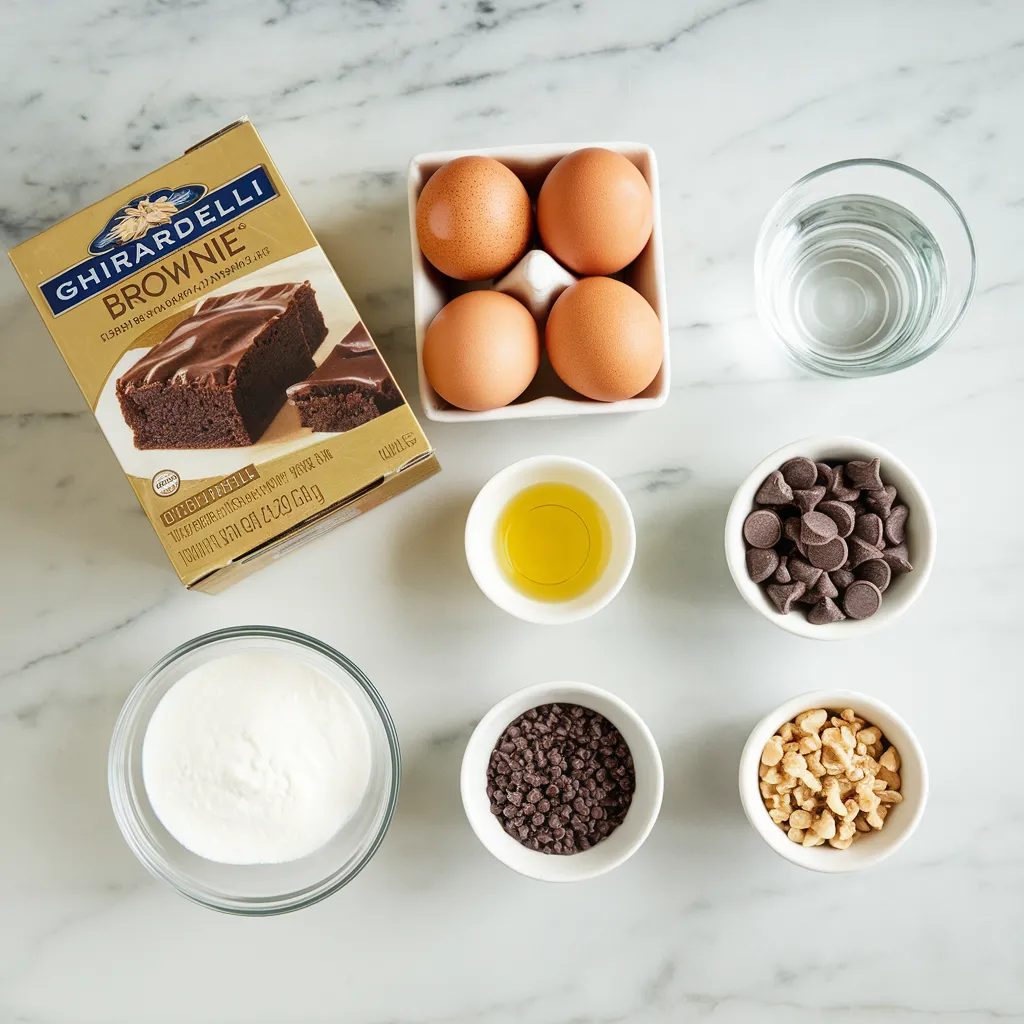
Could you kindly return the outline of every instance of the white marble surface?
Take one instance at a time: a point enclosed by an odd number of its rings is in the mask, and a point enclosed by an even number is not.
[[[250,114],[407,389],[414,390],[404,167],[417,150],[566,139],[638,138],[655,146],[661,162],[675,380],[669,406],[645,417],[432,428],[444,474],[215,598],[184,593],[12,270],[0,265],[0,525],[4,580],[0,702],[0,1022],[132,1024],[318,1022],[600,1022],[985,1021],[1024,1018],[1021,605],[1024,238],[1024,6],[1015,0],[798,3],[787,0],[448,0],[90,2],[8,0],[0,10],[0,240],[6,248],[158,165],[240,113]],[[350,654],[378,684],[399,722],[407,765],[399,815],[381,853],[354,885],[314,909],[276,920],[237,920],[197,909],[150,879],[122,842],[107,807],[104,757],[118,706],[137,677],[168,647],[207,629],[253,620],[306,629]],[[960,200],[977,236],[981,270],[977,299],[953,342],[918,368],[881,380],[835,383],[804,378],[780,357],[752,315],[751,254],[760,217],[786,184],[820,163],[857,154],[897,157],[930,172]],[[891,630],[826,650],[773,628],[742,604],[726,573],[719,536],[731,490],[753,464],[775,446],[824,429],[865,435],[901,454],[929,488],[941,526],[937,570],[917,606]],[[644,849],[617,873],[583,886],[550,888],[513,876],[485,854],[462,819],[456,767],[471,724],[497,698],[527,681],[572,677],[614,688],[648,719],[663,750],[668,782],[662,818]],[[934,794],[919,833],[891,862],[853,877],[815,877],[774,858],[741,817],[734,768],[745,733],[768,707],[821,681],[825,672],[889,701],[913,724],[930,756]],[[462,520],[475,489],[507,461],[543,451],[572,454],[602,465],[626,490],[639,523],[638,562],[624,593],[594,620],[553,630],[515,622],[476,592],[460,554]]]

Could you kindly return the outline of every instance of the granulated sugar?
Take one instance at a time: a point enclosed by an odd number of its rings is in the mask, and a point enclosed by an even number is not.
[[[163,697],[150,720],[143,743],[142,768],[145,789],[158,819],[177,841],[202,858],[229,864],[281,863],[302,858],[327,843],[356,811],[370,781],[370,739],[357,708],[341,687],[308,663],[267,650],[229,654],[197,667],[180,679]]]

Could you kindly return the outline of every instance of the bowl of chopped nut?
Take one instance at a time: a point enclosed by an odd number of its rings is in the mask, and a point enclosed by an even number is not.
[[[742,805],[751,825],[777,854],[802,867],[828,873],[852,871],[878,863],[903,845],[918,825],[929,793],[927,767],[921,746],[907,723],[888,706],[866,694],[839,690],[810,692],[790,699],[762,719],[753,729],[742,752],[739,769],[739,788]]]

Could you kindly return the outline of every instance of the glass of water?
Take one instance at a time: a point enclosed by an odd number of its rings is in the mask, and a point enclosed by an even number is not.
[[[759,314],[800,366],[825,376],[854,377],[888,373],[915,364],[939,347],[962,319],[974,289],[976,274],[975,246],[963,213],[948,193],[926,175],[899,163],[877,159],[856,159],[827,165],[800,179],[781,196],[762,225],[755,252],[755,289]]]

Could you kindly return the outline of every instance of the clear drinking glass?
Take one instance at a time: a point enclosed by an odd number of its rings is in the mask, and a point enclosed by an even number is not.
[[[800,179],[781,196],[762,225],[755,252],[755,291],[759,315],[799,365],[824,376],[855,377],[887,373],[915,364],[939,347],[962,319],[974,290],[976,275],[975,246],[963,213],[948,193],[929,177],[905,165],[881,159],[858,159],[829,164]]]

